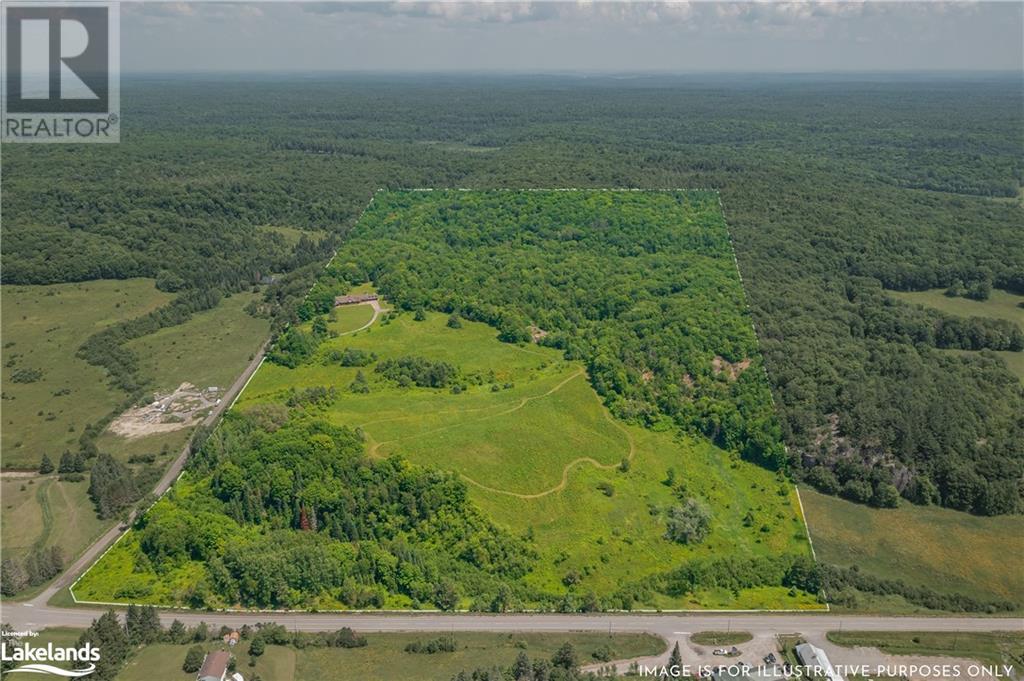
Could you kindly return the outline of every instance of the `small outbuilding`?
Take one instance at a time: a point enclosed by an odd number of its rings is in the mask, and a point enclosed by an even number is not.
[[[366,303],[378,300],[378,294],[366,293],[364,294],[355,294],[339,296],[335,297],[334,305],[335,307],[354,304]]]

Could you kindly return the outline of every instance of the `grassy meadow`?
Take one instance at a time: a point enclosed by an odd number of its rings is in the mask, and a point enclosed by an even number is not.
[[[196,313],[185,323],[160,329],[154,333],[128,342],[126,346],[139,357],[143,373],[152,379],[153,390],[164,392],[172,391],[183,382],[189,382],[200,388],[215,386],[225,389],[236,379],[252,356],[257,352],[269,333],[269,321],[251,316],[245,311],[244,307],[261,296],[252,292],[234,293],[222,300],[216,308]]]
[[[2,520],[3,548],[5,556],[18,557],[25,555],[33,548],[55,545],[62,546],[68,557],[76,555],[105,530],[109,523],[96,518],[87,494],[88,482],[60,482],[55,475],[32,478],[5,478],[0,482],[2,505],[0,516]]]
[[[124,396],[108,386],[104,371],[74,356],[80,345],[92,334],[111,324],[136,317],[156,309],[172,299],[172,295],[158,291],[151,279],[132,279],[120,281],[108,280],[41,286],[6,285],[2,287],[3,365],[3,422],[0,434],[3,469],[36,469],[44,452],[56,463],[64,449],[75,449],[84,425],[101,419],[118,405]],[[33,382],[17,382],[17,371],[41,372]]]
[[[57,467],[63,450],[76,451],[84,424],[99,420],[117,408],[125,396],[109,385],[104,371],[74,356],[87,337],[108,325],[145,314],[169,302],[174,296],[157,290],[150,278],[36,286],[4,286],[2,308],[4,337],[2,459],[3,469],[36,469],[44,452]],[[268,321],[250,316],[243,309],[257,294],[239,293],[225,299],[215,309],[197,313],[187,322],[129,342],[126,346],[138,355],[143,375],[152,380],[153,390],[172,390],[186,380],[202,387],[213,385],[225,387],[231,384],[265,339],[269,329]],[[67,561],[80,553],[113,522],[97,520],[88,492],[88,478],[79,482],[59,481],[56,476],[6,477],[2,480],[1,536],[4,555],[21,556],[33,549],[59,545]],[[143,481],[154,480],[180,451],[190,432],[184,429],[129,440],[105,430],[96,440],[99,449],[131,463]],[[18,369],[39,369],[38,379],[28,383],[11,380]]]
[[[334,422],[363,429],[371,454],[382,456],[399,453],[414,462],[453,470],[469,483],[472,499],[498,522],[518,533],[532,533],[543,557],[529,579],[537,586],[555,588],[570,569],[583,574],[581,588],[609,594],[616,586],[692,557],[765,554],[808,551],[793,490],[764,469],[735,458],[705,441],[628,425],[613,419],[591,387],[581,365],[563,360],[559,351],[538,346],[500,343],[492,327],[464,320],[460,329],[448,328],[445,315],[428,313],[422,322],[405,313],[362,332],[325,341],[313,361],[294,370],[266,363],[252,380],[235,408],[283,400],[289,390],[330,384],[344,393],[326,414]],[[368,368],[361,369],[372,387],[366,395],[345,391],[360,369],[328,363],[326,356],[331,350],[358,348],[374,352],[382,359],[410,354],[453,364],[464,374],[480,377],[461,393],[394,386]],[[670,506],[676,497],[665,481],[671,467],[691,492],[708,500],[714,511],[712,534],[704,544],[693,547],[664,541],[664,522],[658,510]],[[740,597],[709,591],[686,601],[661,599],[651,605],[666,608],[765,607],[810,607],[807,596],[790,597],[784,589],[753,589]],[[749,511],[756,521],[749,527],[742,520]],[[624,458],[630,462],[626,473],[619,469]]]
[[[944,295],[944,289],[935,289],[930,291],[912,292],[889,291],[890,295],[906,302],[933,308],[951,315],[963,317],[986,317],[1011,321],[1024,329],[1024,308],[1020,307],[1024,300],[1024,296],[1013,294],[997,289],[993,290],[989,299],[984,301],[978,301],[963,297],[951,297]],[[1024,352],[1000,351],[983,351],[1000,357],[1012,372],[1024,382]],[[972,351],[947,350],[958,354],[978,354]]]
[[[801,494],[816,552],[820,561],[841,566],[857,565],[867,573],[931,588],[941,592],[958,592],[984,600],[1017,599],[1024,591],[1024,576],[1017,557],[1024,554],[1024,516],[982,517],[939,507],[923,507],[904,504],[895,509],[876,509],[857,504],[804,487]]]
[[[967,658],[993,665],[1012,665],[1019,671],[1024,663],[1024,633],[1008,631],[995,631],[988,633],[954,632],[878,632],[834,631],[827,634],[829,642],[846,647],[872,647],[892,655],[917,655]]]
[[[247,679],[256,674],[269,681],[363,681],[368,679],[393,680],[406,679],[414,669],[417,681],[448,681],[460,671],[486,666],[511,664],[520,652],[525,652],[532,658],[550,658],[563,643],[571,642],[583,664],[595,662],[591,654],[607,645],[617,658],[658,654],[665,650],[665,642],[660,638],[645,634],[571,633],[567,634],[438,632],[422,634],[365,634],[368,646],[351,649],[325,648],[307,648],[300,650],[284,646],[268,646],[254,666],[249,666],[248,643],[243,641],[234,650],[238,669]],[[181,666],[189,645],[157,644],[145,647],[133,656],[118,675],[115,681],[191,681],[196,676],[182,671]],[[455,637],[458,649],[453,652],[430,654],[405,653],[406,644],[450,635]],[[220,643],[209,643],[204,646],[210,650],[223,648]]]

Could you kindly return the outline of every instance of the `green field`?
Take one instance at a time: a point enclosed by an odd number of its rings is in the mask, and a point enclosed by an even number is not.
[[[369,304],[361,304],[338,307],[330,313],[330,329],[340,334],[354,333],[371,322],[374,311]]]
[[[235,380],[251,357],[257,352],[269,333],[269,321],[249,315],[244,309],[247,304],[259,298],[259,294],[246,292],[235,294],[221,301],[217,308],[196,313],[185,323],[160,329],[154,333],[129,342],[126,346],[139,356],[143,374],[153,379],[153,389],[160,391],[170,391],[187,381],[198,387],[216,386],[225,389]]]
[[[323,364],[321,358],[334,349],[353,348],[371,350],[383,359],[413,352],[428,359],[456,363],[463,373],[494,376],[456,395],[446,391],[396,387],[366,369],[372,390],[366,395],[346,394],[326,412],[335,423],[362,428],[372,455],[383,456],[399,452],[412,461],[458,472],[470,485],[471,498],[494,519],[518,533],[531,532],[542,554],[539,566],[528,579],[538,587],[557,588],[568,570],[589,573],[581,587],[608,594],[623,580],[633,580],[692,557],[765,554],[807,550],[792,488],[780,496],[774,474],[728,455],[708,442],[623,424],[607,412],[578,364],[563,360],[555,349],[497,342],[493,327],[463,320],[461,329],[447,328],[445,315],[428,313],[422,322],[407,313],[365,332],[324,342],[315,361],[294,370],[266,363],[252,380],[235,408],[244,410],[254,404],[280,401],[288,390],[323,385],[348,386],[359,369]],[[674,467],[691,491],[709,500],[715,509],[714,529],[706,544],[690,547],[665,541],[663,522],[650,508],[672,505],[673,491],[663,483],[668,469]],[[782,588],[749,591],[737,601],[732,594],[710,591],[687,601],[660,599],[652,605],[667,608],[764,607],[816,607],[806,596],[790,597]],[[742,524],[748,511],[772,525],[768,532]],[[623,458],[632,462],[627,474],[618,470]],[[598,486],[611,485],[612,497]],[[492,390],[496,384],[512,388]]]
[[[90,335],[108,325],[145,314],[168,302],[174,296],[158,291],[149,278],[41,286],[4,286],[2,291],[4,340],[2,458],[4,469],[37,468],[42,454],[47,454],[56,467],[64,450],[76,451],[83,427],[112,413],[125,396],[109,386],[104,371],[75,357],[76,350]],[[265,339],[269,328],[267,320],[254,318],[243,310],[258,294],[240,293],[224,299],[216,308],[195,314],[190,320],[129,342],[126,346],[138,355],[142,375],[152,381],[153,390],[169,390],[187,381],[202,387],[230,385]],[[2,542],[5,555],[20,556],[32,549],[60,545],[66,561],[76,556],[112,522],[97,519],[87,492],[89,481],[64,482],[50,476],[27,479],[19,477],[3,479]],[[127,462],[135,457],[132,469],[149,481],[174,458],[189,436],[188,428],[128,440],[105,430],[95,441],[99,449]],[[25,383],[10,380],[18,369],[39,369],[43,373],[35,382]]]
[[[64,448],[75,449],[84,426],[105,416],[119,404],[123,396],[109,387],[103,370],[74,356],[80,345],[93,333],[115,322],[133,318],[158,308],[171,299],[172,295],[157,291],[151,279],[131,279],[122,281],[100,281],[42,286],[2,286],[3,363],[3,425],[0,436],[3,469],[36,468],[43,452],[56,462]],[[36,370],[42,373],[40,379],[29,383],[13,382],[12,377],[16,370]]]
[[[1024,308],[1018,307],[1024,300],[1024,296],[994,289],[987,300],[981,301],[959,296],[955,297],[945,296],[945,289],[932,289],[934,290],[909,292],[899,291],[889,291],[890,295],[909,303],[919,304],[936,309],[951,315],[963,317],[988,317],[1010,321],[1024,327]]]
[[[890,295],[906,302],[933,308],[948,314],[963,317],[986,317],[1007,320],[1015,323],[1024,330],[1024,308],[1020,307],[1024,300],[1023,296],[996,289],[992,291],[989,300],[979,301],[963,297],[951,297],[944,295],[943,288],[929,291],[913,292],[889,291]],[[984,351],[988,354],[993,354],[1001,358],[1013,373],[1024,380],[1024,352],[1002,351]],[[948,352],[967,354],[978,354],[972,351],[950,350]]]
[[[80,552],[108,526],[108,522],[97,519],[87,494],[88,482],[61,482],[54,476],[27,478],[3,478],[2,483],[2,524],[4,556],[18,557],[37,547],[59,545],[64,549],[66,558],[71,558]]]
[[[919,655],[953,657],[974,659],[987,664],[1012,666],[1019,670],[1024,666],[1024,632],[997,631],[990,633],[944,632],[878,632],[834,631],[827,634],[828,641],[846,647],[872,647],[893,655]]]
[[[823,562],[841,566],[857,565],[866,573],[889,579],[895,579],[945,592],[959,592],[982,600],[1017,599],[1024,591],[1024,574],[1016,557],[1024,554],[1024,516],[981,517],[943,508],[902,505],[896,509],[873,509],[803,487],[801,493],[817,556]]]
[[[582,664],[597,662],[591,655],[596,649],[608,646],[616,658],[661,654],[665,647],[664,640],[651,635],[582,633],[558,634],[500,634],[457,632],[440,632],[422,634],[366,634],[368,646],[351,649],[323,648],[296,649],[282,646],[269,646],[253,668],[248,665],[247,643],[243,642],[235,649],[239,671],[248,678],[255,673],[267,681],[397,681],[409,678],[413,672],[417,681],[448,681],[460,671],[495,665],[508,666],[521,651],[533,658],[549,658],[565,641],[574,645]],[[180,671],[188,645],[159,644],[146,647],[133,657],[117,677],[117,681],[191,681],[195,675]],[[419,654],[404,652],[408,643],[453,635],[459,648],[451,653]],[[211,643],[208,649],[217,649],[220,645]]]

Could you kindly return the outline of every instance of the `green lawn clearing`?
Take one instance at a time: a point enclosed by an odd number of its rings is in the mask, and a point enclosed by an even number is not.
[[[1012,321],[1024,330],[1024,307],[1019,306],[1024,302],[1024,296],[1014,294],[997,289],[993,290],[988,300],[978,301],[963,297],[948,297],[941,288],[928,291],[918,292],[909,292],[889,291],[891,295],[906,302],[918,304],[933,308],[951,315],[963,317],[987,317]],[[1024,380],[1024,352],[1002,351],[984,351],[988,354],[993,354],[999,357],[1005,362],[1012,373]],[[948,350],[952,352],[967,354],[978,354],[972,351]]]

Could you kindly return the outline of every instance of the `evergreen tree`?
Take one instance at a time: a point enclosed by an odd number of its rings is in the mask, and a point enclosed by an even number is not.
[[[566,641],[556,652],[553,656],[551,661],[554,666],[568,670],[576,668],[579,664],[576,652],[572,644]]]
[[[70,451],[66,450],[62,454],[59,465],[58,473],[65,474],[75,472],[75,465],[74,461],[75,457]]]
[[[169,642],[178,644],[185,643],[188,639],[188,634],[184,625],[180,620],[175,619],[168,629],[167,638]]]
[[[205,658],[205,654],[201,645],[194,645],[188,649],[182,667],[183,671],[191,674],[198,672]]]
[[[96,620],[92,624],[80,637],[78,643],[79,648],[87,642],[101,651],[100,661],[95,662],[96,670],[89,678],[101,681],[110,681],[115,678],[129,651],[129,640],[114,611],[110,610]]]
[[[675,670],[681,670],[683,662],[679,644],[677,640],[671,652],[668,665],[670,674]]]
[[[41,475],[45,475],[49,474],[53,472],[54,468],[53,464],[48,455],[44,454],[43,453],[38,470]]]
[[[90,478],[89,493],[96,507],[98,515],[105,519],[113,517],[122,510],[138,499],[138,492],[129,469],[108,454],[100,453],[93,466]]]
[[[520,652],[512,666],[511,671],[514,681],[533,681],[533,670],[529,658],[525,652]]]
[[[0,564],[0,593],[6,596],[13,596],[25,588],[28,584],[28,576],[21,561],[11,558],[5,558]]]

